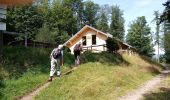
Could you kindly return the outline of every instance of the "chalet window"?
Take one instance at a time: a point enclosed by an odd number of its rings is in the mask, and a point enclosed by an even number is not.
[[[96,45],[96,35],[92,35],[92,45]]]
[[[83,36],[82,39],[82,43],[85,47],[86,43],[86,36]]]

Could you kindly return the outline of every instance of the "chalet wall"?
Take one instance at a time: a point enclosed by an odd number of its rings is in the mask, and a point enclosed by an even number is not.
[[[75,45],[80,42],[82,43],[82,37],[85,36],[86,36],[86,46],[82,46],[84,47],[88,47],[87,48],[91,49],[91,48],[92,44],[92,35],[96,35],[96,45],[102,45],[106,44],[106,42],[107,36],[101,34],[96,32],[97,31],[91,30],[89,30],[84,33],[82,33],[82,36],[78,39],[76,41],[70,48],[72,54],[73,54],[73,50]],[[97,52],[104,51],[107,49],[102,46],[96,46],[98,47],[93,47],[92,49],[95,49],[93,50]]]

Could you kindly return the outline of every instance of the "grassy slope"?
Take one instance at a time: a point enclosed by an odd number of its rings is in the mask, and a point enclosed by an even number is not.
[[[98,54],[94,54],[86,53],[82,58],[84,62],[88,62],[89,63],[82,64],[77,70],[70,74],[54,81],[50,86],[42,91],[35,99],[42,100],[82,100],[80,99],[89,100],[112,100],[117,98],[124,94],[129,90],[133,89],[137,87],[142,83],[147,80],[151,79],[153,77],[158,74],[160,69],[156,66],[151,64],[137,56],[132,56],[124,55],[122,59],[120,56],[106,53]]]
[[[36,48],[15,47],[8,47],[4,48],[4,57],[2,62],[0,62],[0,99],[11,100],[28,92],[32,90],[38,86],[43,83],[47,80],[49,75],[50,65],[49,55],[51,51],[51,49],[44,49],[40,48],[34,49]],[[72,55],[68,54],[65,57],[66,60],[65,65],[62,69],[63,70],[65,70],[69,68],[68,65],[72,64],[73,60],[73,59]],[[1,80],[3,79],[4,81]]]

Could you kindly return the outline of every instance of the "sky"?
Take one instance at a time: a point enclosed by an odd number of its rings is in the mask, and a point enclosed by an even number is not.
[[[153,16],[154,11],[157,11],[162,12],[164,9],[163,5],[161,4],[166,2],[166,0],[91,0],[100,5],[109,4],[111,7],[111,5],[115,5],[119,6],[122,11],[123,9],[124,16],[123,16],[125,19],[125,30],[129,29],[128,28],[129,23],[133,20],[134,20],[138,17],[141,16],[145,16],[147,21],[149,25],[153,27],[153,24],[155,24],[150,22],[154,19],[154,14]],[[153,30],[154,32],[154,29]]]
[[[141,16],[145,16],[148,23],[151,28],[151,32],[155,32],[155,23],[151,21],[154,19],[154,11],[159,11],[160,13],[163,12],[164,8],[164,6],[162,4],[166,2],[168,0],[90,0],[100,5],[109,4],[111,7],[111,5],[115,5],[119,6],[121,10],[123,10],[124,15],[123,16],[125,20],[125,34],[127,34],[127,31],[129,27],[128,27],[130,23],[131,22],[137,18],[137,17]],[[157,53],[157,48],[155,45],[154,49],[155,47],[155,53]],[[161,52],[162,53],[163,53],[162,49]]]

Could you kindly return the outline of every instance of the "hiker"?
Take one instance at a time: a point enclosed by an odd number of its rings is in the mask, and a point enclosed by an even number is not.
[[[81,42],[79,42],[79,43],[75,45],[74,50],[75,62],[75,66],[79,65],[80,63],[80,54],[82,49],[81,46]]]
[[[60,69],[61,65],[64,65],[60,62],[63,62],[63,45],[59,45],[58,48],[54,48],[50,55],[51,63],[51,65],[50,76],[48,81],[52,81],[53,76],[56,71],[57,68],[57,76],[60,76],[61,74]],[[56,69],[55,67],[56,64]]]

